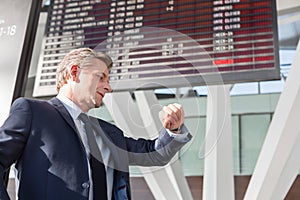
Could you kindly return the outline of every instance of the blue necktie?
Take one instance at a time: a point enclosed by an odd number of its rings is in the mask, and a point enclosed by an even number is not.
[[[107,200],[107,188],[106,173],[105,168],[101,154],[95,139],[95,137],[91,123],[90,119],[89,118],[86,114],[82,113],[81,113],[78,118],[79,119],[84,123],[84,127],[86,131],[88,145],[90,150],[90,163],[92,175],[93,185],[93,190],[94,200]]]

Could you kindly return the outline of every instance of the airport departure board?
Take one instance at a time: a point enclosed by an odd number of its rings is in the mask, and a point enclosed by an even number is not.
[[[110,81],[114,90],[127,90],[204,85],[279,79],[280,73],[278,55],[277,21],[275,0],[164,0],[76,0],[53,0],[50,6],[45,36],[34,91],[34,96],[39,96],[55,94],[55,73],[57,65],[64,55],[72,49],[82,47],[89,47],[99,51],[107,52],[115,61],[110,73]]]

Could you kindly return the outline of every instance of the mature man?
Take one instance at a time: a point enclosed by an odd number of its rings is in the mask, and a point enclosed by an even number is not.
[[[162,121],[164,128],[156,140],[135,139],[124,137],[123,132],[115,126],[102,120],[87,116],[87,112],[91,109],[100,107],[105,94],[112,90],[109,84],[109,70],[113,64],[110,57],[105,54],[96,52],[88,48],[81,48],[72,51],[66,55],[58,67],[57,72],[57,86],[58,96],[48,101],[19,98],[13,104],[9,116],[0,129],[0,175],[12,164],[16,163],[18,186],[18,199],[39,200],[47,199],[60,200],[125,199],[130,199],[130,190],[128,165],[134,165],[149,166],[166,164],[184,144],[190,140],[191,136],[183,123],[184,119],[182,106],[178,104],[171,104],[163,108],[164,113]],[[0,188],[0,200],[9,199],[3,183]]]

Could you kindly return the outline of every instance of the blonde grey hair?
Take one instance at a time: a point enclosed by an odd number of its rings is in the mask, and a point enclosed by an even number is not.
[[[87,59],[96,58],[102,61],[106,64],[107,68],[109,69],[111,68],[113,63],[111,58],[106,54],[102,52],[97,52],[89,48],[78,48],[80,49],[75,49],[69,52],[63,59],[58,66],[56,73],[56,88],[58,92],[63,85],[66,84],[69,76],[69,71],[73,65],[76,65],[82,68]]]

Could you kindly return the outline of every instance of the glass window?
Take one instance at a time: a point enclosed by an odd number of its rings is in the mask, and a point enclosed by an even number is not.
[[[259,114],[255,115],[245,115],[241,116],[241,120],[240,125],[241,123],[240,131],[241,129],[240,137],[241,135],[240,144],[240,149],[241,169],[241,174],[245,175],[248,174],[252,174],[262,146],[271,120],[270,114]]]

